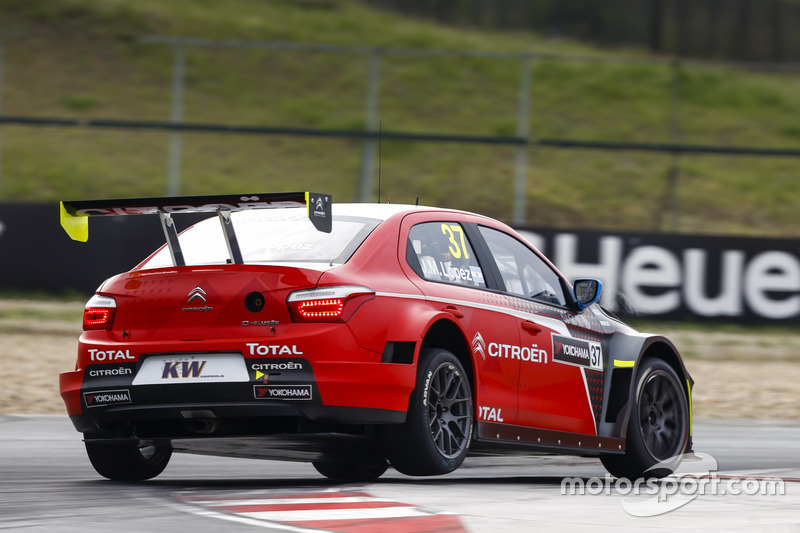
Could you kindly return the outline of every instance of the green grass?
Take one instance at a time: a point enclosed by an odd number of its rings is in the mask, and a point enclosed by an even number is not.
[[[70,321],[80,324],[82,317],[82,310],[72,311],[61,311],[41,309],[34,309],[21,307],[10,309],[0,309],[0,323],[4,320],[21,320],[33,322],[52,321]]]
[[[71,304],[80,303],[82,306],[90,295],[84,294],[74,290],[68,290],[55,292],[23,290],[0,289],[0,303],[12,306],[16,303],[41,302],[56,302],[56,304]]]
[[[22,30],[95,36],[99,39],[3,39],[2,114],[12,115],[169,120],[172,48],[134,43],[124,37],[143,34],[262,41],[314,42],[347,45],[646,58],[645,51],[595,48],[581,43],[526,34],[457,29],[370,9],[355,0],[303,1],[275,0],[136,0],[6,0],[0,4],[0,30]],[[679,219],[675,228],[664,214],[666,177],[673,158],[664,154],[538,149],[529,150],[527,222],[546,226],[783,236],[797,236],[800,225],[800,159],[721,156],[681,156],[678,185]],[[194,122],[360,130],[364,126],[366,55],[236,48],[188,47],[184,120]],[[170,134],[166,132],[3,126],[0,132],[0,199],[4,201],[50,202],[68,198],[159,196],[165,193]],[[670,66],[545,60],[534,62],[530,125],[535,137],[658,142],[672,142],[672,78]],[[520,62],[504,59],[389,54],[381,57],[380,118],[383,130],[488,135],[515,135]],[[362,143],[354,140],[194,133],[183,135],[182,194],[208,194],[271,190],[317,189],[332,192],[337,201],[356,200]],[[800,73],[781,73],[692,66],[681,69],[680,141],[709,145],[800,148]],[[381,152],[381,195],[394,201],[458,207],[509,220],[511,212],[515,149],[510,147],[383,141]]]
[[[87,297],[76,292],[50,293],[27,291],[14,291],[2,290],[0,294],[0,332],[7,333],[58,333],[66,331],[79,331],[82,320],[83,310]]]

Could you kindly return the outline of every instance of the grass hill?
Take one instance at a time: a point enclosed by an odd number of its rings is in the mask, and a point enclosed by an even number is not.
[[[130,37],[144,35],[407,48],[642,58],[650,57],[641,49],[602,49],[567,40],[553,40],[535,35],[451,28],[372,9],[355,0],[136,0],[5,0],[0,3],[2,42],[2,115],[169,121],[173,48],[138,42]],[[530,148],[526,222],[544,226],[785,236],[797,236],[800,225],[800,159],[703,155],[674,157],[664,154]],[[681,70],[678,126],[671,115],[673,81],[669,65],[536,59],[533,69],[531,132],[534,137],[611,141],[683,142],[710,145],[800,148],[800,72],[768,72],[717,66],[687,66]],[[201,46],[188,46],[184,116],[185,122],[349,129],[364,128],[367,58],[364,54]],[[0,129],[0,201],[31,202],[165,194],[170,132],[3,125]],[[381,56],[380,117],[383,130],[484,135],[515,135],[520,61],[506,58],[404,55],[395,53]],[[336,201],[356,200],[362,142],[353,140],[210,133],[182,134],[182,195],[309,189],[332,192]],[[383,140],[381,151],[382,198],[467,209],[510,220],[515,147]],[[678,164],[677,199],[666,200],[667,175]]]

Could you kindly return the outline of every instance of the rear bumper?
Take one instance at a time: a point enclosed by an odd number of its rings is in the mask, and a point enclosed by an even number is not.
[[[246,358],[249,381],[232,383],[176,383],[149,385],[132,385],[139,363],[108,365],[91,365],[85,369],[60,374],[60,390],[72,422],[79,432],[105,431],[129,423],[135,423],[144,428],[150,422],[162,432],[168,434],[171,420],[175,436],[184,435],[184,428],[192,426],[193,420],[298,419],[318,423],[343,424],[377,424],[402,423],[405,419],[409,398],[414,385],[414,369],[412,365],[385,363],[354,363],[325,361],[313,363],[295,358],[286,361],[302,364],[302,370],[277,373],[266,376],[257,370],[264,360]],[[97,377],[90,374],[99,367],[119,369],[117,375]],[[280,363],[282,359],[270,359],[269,363]],[[168,438],[169,434],[159,435]]]
[[[217,435],[233,436],[244,435],[294,434],[303,433],[301,420],[316,424],[367,425],[401,423],[405,421],[406,412],[379,409],[330,406],[310,406],[302,408],[284,403],[271,403],[192,403],[106,408],[102,411],[71,415],[70,419],[77,430],[86,433],[111,436],[109,431],[121,438],[133,437],[151,439],[158,438],[167,439]]]

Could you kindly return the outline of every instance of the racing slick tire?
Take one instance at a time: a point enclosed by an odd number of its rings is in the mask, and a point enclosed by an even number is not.
[[[165,469],[172,455],[172,448],[163,444],[128,442],[119,443],[113,442],[93,442],[88,439],[84,443],[91,464],[99,474],[111,480],[120,481],[143,481],[157,476]]]
[[[405,423],[386,427],[384,434],[384,445],[387,458],[393,467],[403,474],[421,476],[439,475],[455,471],[464,461],[471,441],[473,426],[473,404],[471,387],[468,376],[458,358],[448,350],[436,349],[422,349],[415,388],[410,397],[409,408]]]
[[[382,457],[375,457],[357,461],[323,462],[312,462],[312,464],[317,471],[324,476],[331,479],[349,482],[364,482],[373,481],[377,479],[388,469],[389,465],[386,459]]]
[[[643,361],[637,373],[632,406],[626,433],[626,451],[624,455],[604,455],[600,457],[605,468],[613,475],[619,478],[637,479],[641,477],[650,478],[661,478],[673,473],[680,463],[682,454],[687,450],[689,439],[689,413],[686,389],[682,386],[681,381],[674,369],[662,359],[649,358]]]

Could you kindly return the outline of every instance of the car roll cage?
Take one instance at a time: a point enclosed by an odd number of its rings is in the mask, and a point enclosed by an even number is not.
[[[73,240],[84,242],[88,241],[88,218],[98,216],[157,215],[158,214],[174,266],[186,266],[173,216],[177,214],[217,212],[232,264],[243,264],[243,258],[231,218],[231,212],[255,209],[266,209],[306,207],[309,219],[318,231],[328,233],[332,232],[331,195],[308,192],[280,193],[143,198],[78,201],[68,201],[60,203],[60,219],[62,227]]]

